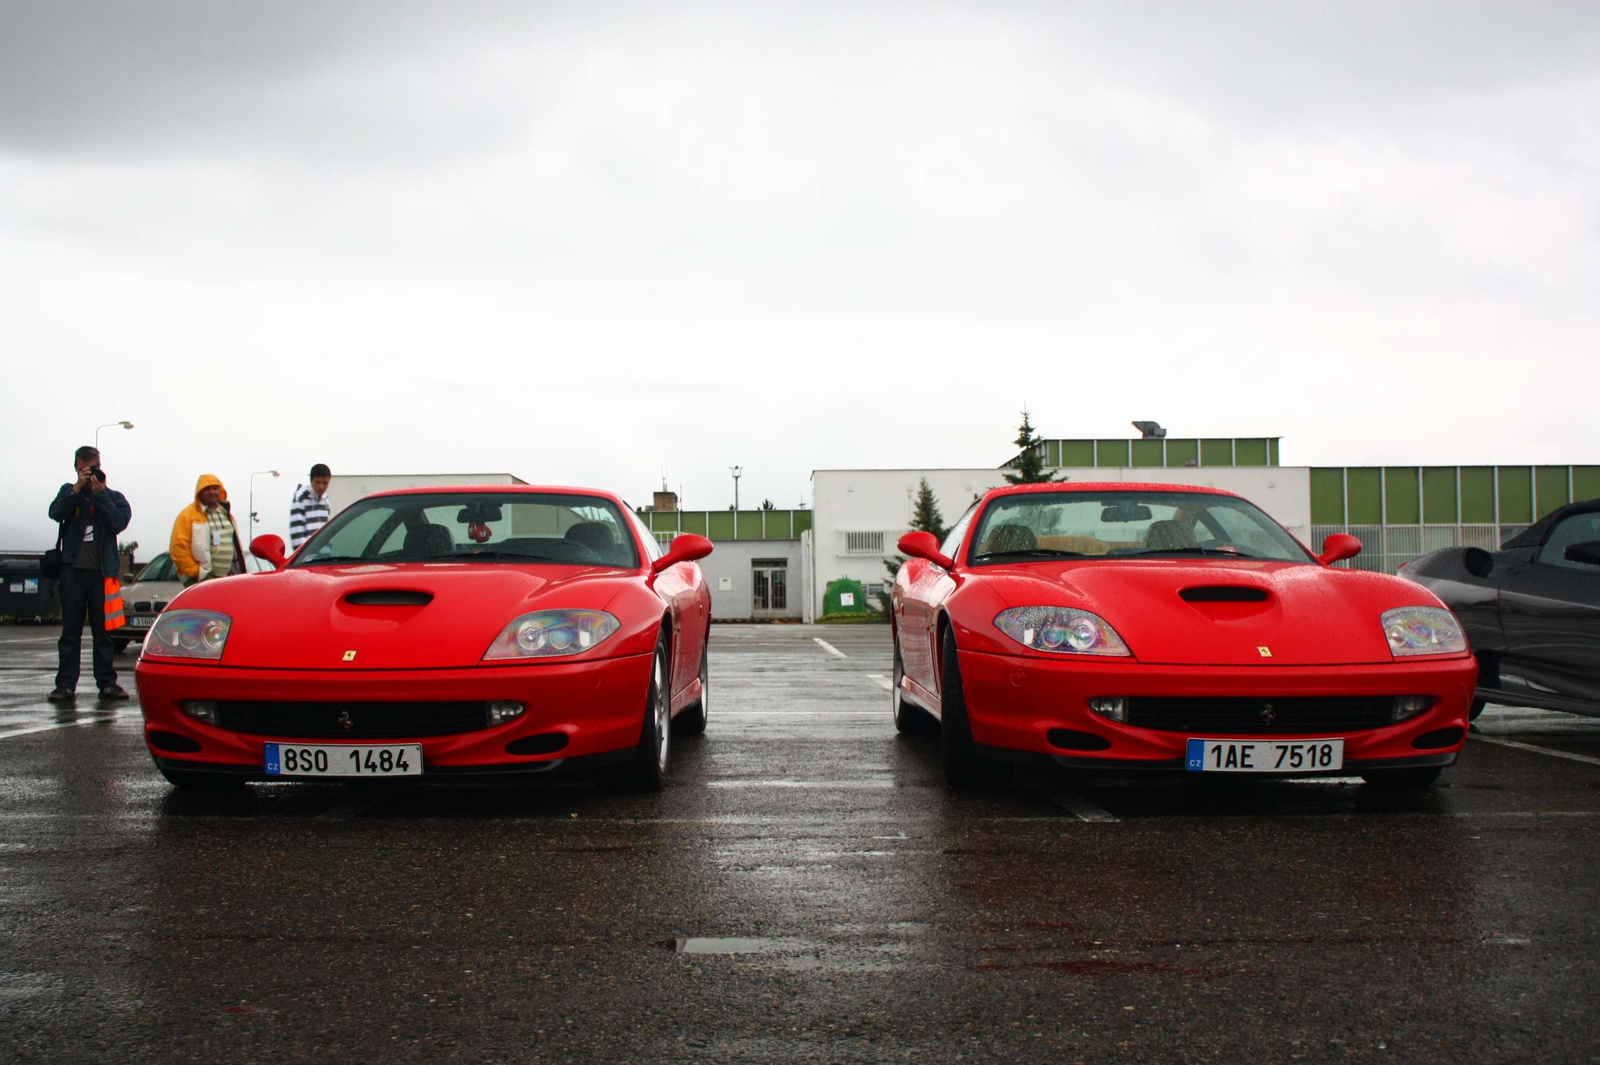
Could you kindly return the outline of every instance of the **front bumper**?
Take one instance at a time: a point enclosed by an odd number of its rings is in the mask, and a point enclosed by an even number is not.
[[[319,671],[242,669],[141,659],[135,671],[147,743],[154,759],[168,768],[264,777],[264,742],[422,744],[425,779],[544,773],[560,767],[595,766],[623,759],[639,742],[654,656],[646,654],[609,659],[436,670]],[[178,704],[184,700],[363,702],[394,704],[435,701],[519,701],[527,710],[512,721],[475,731],[437,736],[398,736],[361,740],[240,732],[207,724],[184,713]],[[558,752],[523,755],[506,750],[517,741],[557,733],[566,737]]]
[[[986,755],[1016,761],[1048,763],[1067,768],[1184,769],[1188,738],[1227,738],[1304,741],[1316,737],[1344,739],[1345,774],[1368,769],[1450,765],[1464,744],[1477,671],[1473,658],[1352,666],[1284,667],[1225,667],[1148,665],[1126,660],[1054,660],[960,651],[959,663],[972,739]],[[1402,722],[1371,729],[1306,733],[1201,729],[1188,732],[1156,730],[1115,722],[1090,710],[1088,700],[1099,697],[1317,697],[1360,695],[1427,695],[1435,698],[1432,708]],[[1054,746],[1047,736],[1054,731],[1095,738],[1070,749]],[[1084,750],[1102,742],[1104,750]]]

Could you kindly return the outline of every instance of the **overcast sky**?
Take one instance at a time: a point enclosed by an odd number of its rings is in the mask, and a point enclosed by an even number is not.
[[[664,473],[689,508],[727,507],[738,463],[743,504],[807,502],[812,468],[990,466],[1005,460],[1023,404],[1046,437],[1128,437],[1132,418],[1158,419],[1176,436],[1282,435],[1284,464],[1600,462],[1600,5],[1593,3],[1081,3],[640,5],[289,0],[268,3],[0,0],[0,394],[4,415],[0,548],[43,548],[54,538],[44,509],[97,424],[129,418],[137,428],[102,430],[105,469],[131,500],[141,558],[160,551],[200,472],[219,474],[242,510],[254,470],[262,531],[286,532],[288,495],[314,461],[348,473],[509,471],[531,481],[601,485],[644,503]]]

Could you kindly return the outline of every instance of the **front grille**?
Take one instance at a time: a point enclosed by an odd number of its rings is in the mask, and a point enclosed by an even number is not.
[[[1292,735],[1367,730],[1391,725],[1395,700],[1393,696],[1340,696],[1332,697],[1191,698],[1175,697],[1134,697],[1129,700],[1128,724],[1156,731],[1198,733],[1206,732]]]
[[[452,735],[488,728],[488,708],[484,701],[375,703],[359,702],[222,701],[218,703],[218,726],[232,731],[293,738],[379,739]]]

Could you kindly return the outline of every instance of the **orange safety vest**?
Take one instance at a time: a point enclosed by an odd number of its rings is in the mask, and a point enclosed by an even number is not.
[[[122,627],[126,625],[126,620],[120,582],[117,578],[105,578],[105,628],[108,632]]]

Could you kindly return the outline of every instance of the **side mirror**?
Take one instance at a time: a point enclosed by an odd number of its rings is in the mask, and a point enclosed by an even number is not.
[[[1588,541],[1569,545],[1564,549],[1563,556],[1566,560],[1586,564],[1600,566],[1600,541]]]
[[[1325,540],[1323,553],[1316,558],[1321,564],[1326,565],[1354,557],[1362,551],[1362,544],[1356,537],[1346,534],[1332,534]]]
[[[908,556],[927,560],[947,570],[953,567],[953,560],[939,552],[939,542],[931,533],[924,531],[914,531],[906,534],[899,539],[897,546],[899,551]]]
[[[681,534],[673,539],[667,552],[660,558],[654,561],[651,566],[653,573],[658,573],[679,563],[698,560],[711,554],[714,548],[712,542],[706,538],[695,534]]]
[[[280,537],[274,534],[264,534],[252,540],[250,544],[250,551],[252,555],[268,563],[275,569],[282,569],[287,559],[284,542]]]
[[[1462,563],[1463,567],[1469,575],[1479,578],[1488,578],[1494,567],[1494,558],[1489,552],[1481,548],[1469,547],[1463,552]]]

